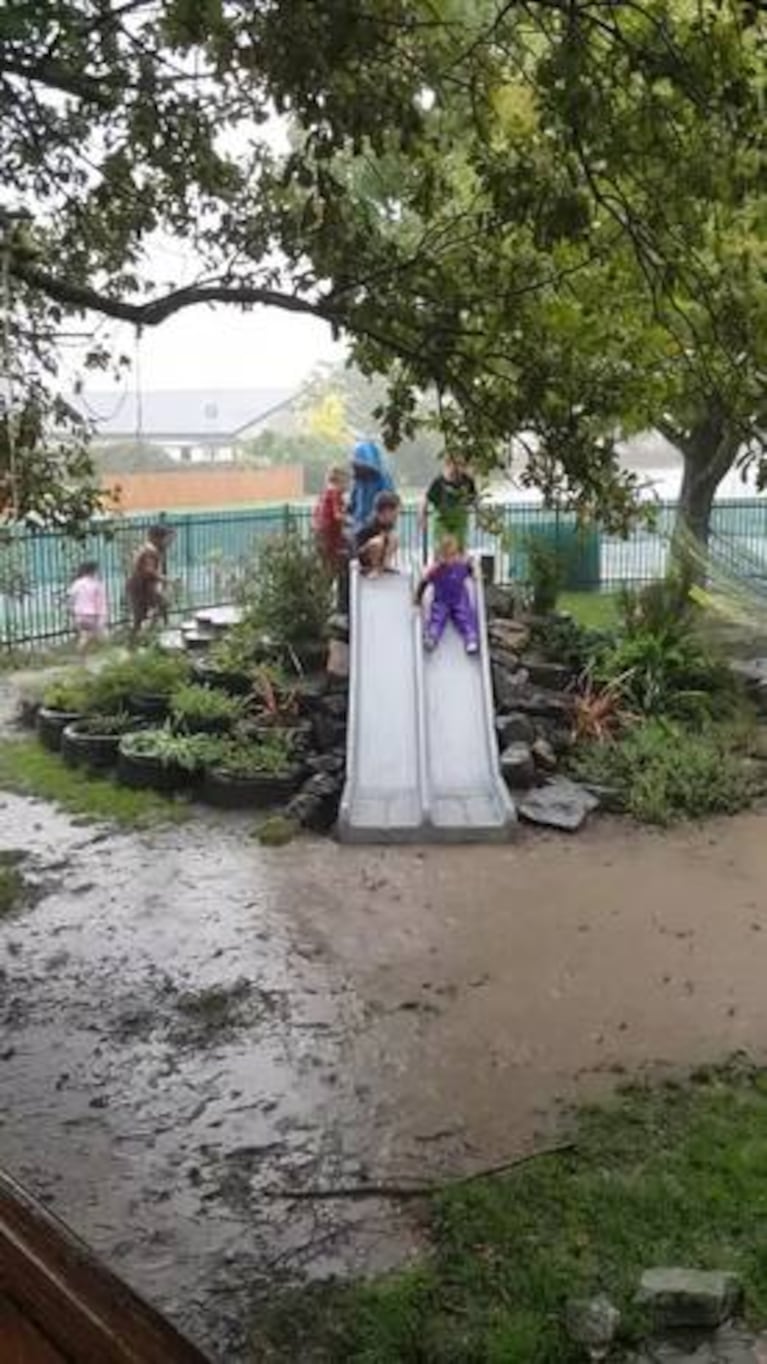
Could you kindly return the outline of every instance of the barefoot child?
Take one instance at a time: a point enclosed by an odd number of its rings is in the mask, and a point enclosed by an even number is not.
[[[457,537],[449,534],[442,537],[435,562],[425,573],[416,591],[416,604],[420,605],[427,588],[432,587],[433,595],[424,636],[425,647],[430,651],[436,648],[449,621],[452,621],[462,638],[468,654],[477,654],[479,646],[477,613],[467,582],[474,572],[471,563],[461,550]]]
[[[78,651],[85,653],[90,644],[99,640],[103,634],[107,624],[107,609],[106,592],[100,573],[99,565],[94,561],[89,561],[82,564],[77,571],[69,590],[69,598],[74,624],[78,635],[77,644]]]
[[[394,491],[380,491],[376,497],[372,516],[358,533],[355,542],[355,548],[362,572],[371,576],[393,570],[398,546],[398,540],[395,529],[401,501]]]

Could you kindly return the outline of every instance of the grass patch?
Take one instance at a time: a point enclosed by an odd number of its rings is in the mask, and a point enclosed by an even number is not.
[[[22,795],[50,800],[70,813],[97,821],[105,821],[129,827],[143,828],[171,822],[180,822],[188,817],[189,809],[185,804],[168,800],[157,794],[121,787],[110,779],[92,777],[65,765],[59,757],[43,749],[35,739],[0,741],[0,788]]]
[[[589,629],[608,630],[618,626],[620,615],[620,593],[584,592],[564,592],[558,597],[557,610],[569,612],[581,626]]]
[[[662,1263],[735,1270],[745,1279],[750,1316],[759,1324],[767,1320],[767,1079],[763,1073],[712,1075],[692,1086],[628,1092],[608,1106],[580,1115],[574,1153],[543,1158],[510,1175],[457,1187],[435,1199],[430,1211],[433,1251],[419,1266],[368,1284],[346,1288],[321,1286],[270,1299],[258,1307],[250,1357],[255,1364],[300,1360],[305,1364],[555,1364],[577,1364],[584,1356],[566,1337],[561,1320],[568,1297],[605,1290],[624,1312],[626,1340],[634,1340],[646,1326],[633,1302],[641,1270]]]
[[[13,850],[9,851],[0,851],[0,919],[15,913],[23,907],[29,898],[29,888],[19,867],[25,856],[21,851]]]

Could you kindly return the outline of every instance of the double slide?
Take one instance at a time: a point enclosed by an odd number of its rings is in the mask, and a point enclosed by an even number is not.
[[[499,771],[483,592],[480,573],[475,579],[481,646],[479,656],[467,657],[461,640],[451,623],[434,654],[424,654],[421,613],[413,607],[413,582],[411,574],[390,574],[370,581],[352,564],[350,690],[346,781],[339,818],[339,833],[343,841],[362,843],[507,841],[516,822],[515,810]]]

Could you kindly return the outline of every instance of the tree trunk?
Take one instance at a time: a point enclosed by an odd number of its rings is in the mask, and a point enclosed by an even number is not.
[[[684,464],[682,481],[677,508],[677,533],[682,530],[705,547],[708,543],[712,506],[722,476],[707,462],[701,462],[699,454],[685,452],[683,454]]]
[[[728,420],[718,403],[714,401],[686,435],[676,442],[684,461],[682,482],[678,504],[672,551],[675,566],[689,582],[702,582],[705,577],[705,557],[709,542],[711,514],[717,490],[722,480],[732,467],[741,443],[741,433]]]

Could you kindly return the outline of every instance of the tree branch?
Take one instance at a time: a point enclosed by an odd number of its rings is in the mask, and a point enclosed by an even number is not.
[[[294,295],[257,286],[219,283],[187,286],[143,303],[132,303],[113,297],[94,288],[60,279],[29,262],[18,258],[11,258],[10,269],[11,276],[59,303],[79,311],[91,311],[141,327],[159,325],[180,310],[191,306],[220,303],[243,306],[262,305],[313,316],[339,326],[342,319],[341,311],[328,302],[307,300]]]
[[[0,71],[4,74],[37,84],[43,85],[50,89],[74,96],[107,109],[112,107],[114,97],[106,92],[111,89],[118,92],[122,85],[72,71],[55,61],[40,61],[30,65],[5,55],[0,62]]]

